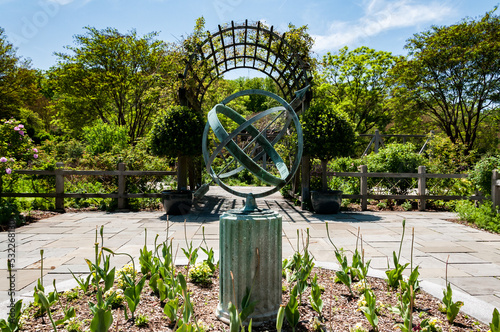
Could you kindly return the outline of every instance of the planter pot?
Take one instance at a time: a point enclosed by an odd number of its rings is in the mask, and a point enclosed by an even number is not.
[[[322,214],[334,214],[339,212],[341,204],[342,196],[342,191],[338,190],[329,190],[325,191],[311,191],[311,200],[313,208],[315,213]]]
[[[188,214],[192,206],[192,192],[187,190],[173,190],[169,191],[162,191],[162,201],[167,215],[181,215]]]

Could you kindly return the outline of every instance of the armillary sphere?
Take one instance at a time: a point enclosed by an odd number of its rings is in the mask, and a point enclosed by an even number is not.
[[[302,129],[297,115],[291,106],[284,99],[273,93],[257,89],[251,89],[238,92],[228,97],[214,107],[208,114],[208,120],[204,130],[203,139],[203,155],[207,170],[214,181],[225,190],[237,196],[248,198],[248,194],[235,190],[222,181],[246,169],[258,179],[271,186],[269,190],[252,195],[256,198],[267,196],[281,189],[293,177],[299,166],[303,148]],[[231,108],[227,104],[236,98],[250,95],[260,95],[269,97],[278,102],[281,106],[273,107],[256,114],[248,120]],[[297,137],[297,146],[294,161],[290,170],[275,148],[275,144],[279,142],[290,130],[293,123]],[[213,165],[215,159],[222,154],[223,150],[228,152],[232,157],[231,161],[224,158],[226,164],[215,173]],[[264,153],[270,159],[276,168],[276,172],[269,172],[257,162],[262,159]],[[228,133],[219,119],[220,114],[234,122],[239,127]],[[245,147],[240,147],[235,140],[237,136],[244,132],[250,135],[251,140]],[[277,131],[277,135],[271,140],[264,134],[271,126],[282,126]],[[215,149],[210,152],[208,146],[208,138],[211,129],[216,137]],[[302,99],[308,87],[296,92],[296,98]],[[236,161],[238,165],[230,167]],[[256,126],[257,121],[261,126]]]

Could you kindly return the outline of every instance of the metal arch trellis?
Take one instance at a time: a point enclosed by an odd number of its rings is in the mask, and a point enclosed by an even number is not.
[[[185,81],[189,80],[194,83],[186,89],[186,93],[181,94],[181,103],[185,104],[189,103],[196,109],[201,109],[201,103],[208,88],[214,81],[225,73],[232,70],[244,68],[256,70],[265,74],[273,80],[279,89],[279,94],[286,100],[294,100],[294,92],[311,84],[311,78],[308,72],[309,65],[304,61],[285,39],[285,34],[280,35],[274,31],[273,26],[268,28],[259,22],[250,25],[247,20],[242,24],[237,24],[233,22],[223,27],[219,25],[215,33],[208,32],[208,37],[197,46],[198,51],[193,54],[187,64],[184,72],[181,76]],[[200,76],[194,69],[199,60],[204,61],[205,67]],[[295,109],[300,105],[293,105]]]

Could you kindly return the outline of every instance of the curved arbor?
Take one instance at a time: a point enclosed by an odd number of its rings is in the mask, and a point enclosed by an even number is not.
[[[227,72],[232,70],[244,68],[256,70],[265,74],[275,82],[281,97],[290,102],[294,97],[294,92],[309,85],[311,80],[307,70],[309,66],[298,54],[297,50],[287,42],[285,34],[280,35],[274,31],[272,26],[268,28],[260,22],[256,24],[249,24],[247,19],[244,24],[236,24],[232,22],[223,27],[219,25],[218,31],[212,33],[208,32],[208,37],[197,46],[197,52],[191,55],[184,72],[181,76],[184,83],[179,92],[180,101],[182,105],[187,105],[201,112],[201,106],[205,93],[213,82]],[[310,92],[306,97],[305,101],[309,101],[311,96]],[[296,110],[303,101],[297,105],[292,105]]]

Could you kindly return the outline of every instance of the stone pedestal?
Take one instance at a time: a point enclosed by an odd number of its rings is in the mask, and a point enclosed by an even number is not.
[[[258,301],[254,312],[250,317],[254,326],[266,321],[275,320],[281,302],[282,254],[282,217],[278,212],[268,211],[252,212],[248,213],[233,211],[226,212],[220,218],[220,279],[219,302],[216,312],[217,317],[224,322],[229,323],[228,303],[236,301],[235,305],[241,311],[240,305],[247,288],[252,288],[251,301]],[[234,277],[234,292],[231,277],[231,271]]]

